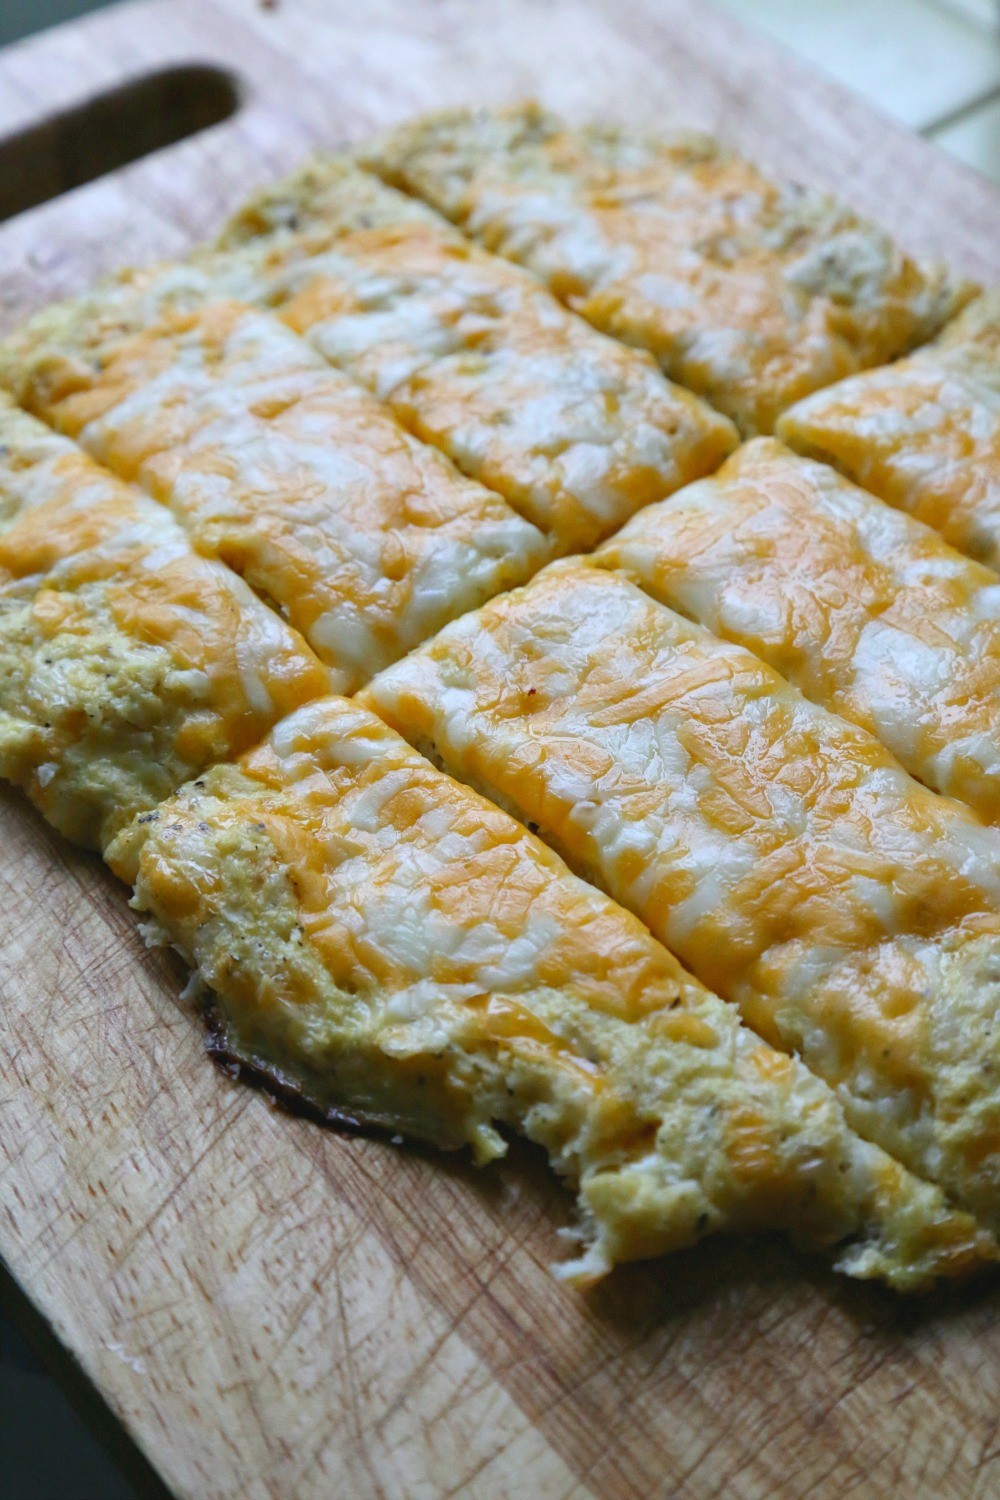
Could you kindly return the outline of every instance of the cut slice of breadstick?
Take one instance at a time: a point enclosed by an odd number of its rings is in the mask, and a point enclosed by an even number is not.
[[[494,489],[554,540],[557,553],[590,548],[642,506],[713,470],[737,443],[735,428],[707,404],[663,378],[649,355],[609,340],[567,310],[527,272],[478,248],[430,210],[415,218],[413,201],[342,158],[325,158],[250,202],[220,241],[241,249],[199,262],[206,273],[245,287],[257,281],[252,300],[280,308],[283,318],[335,365],[373,390],[415,435],[439,448],[465,473]]]
[[[747,1022],[773,1045],[795,1053],[838,1090],[853,1127],[953,1194],[994,1226],[1000,1219],[1000,835],[964,808],[914,782],[872,735],[810,703],[763,662],[653,601],[622,576],[582,563],[552,564],[528,586],[468,616],[374,681],[363,699],[428,753],[538,829],[575,868],[641,917],[705,985],[739,1005]]]
[[[740,1024],[737,1012],[695,983],[637,920],[579,880],[517,822],[440,773],[372,715],[341,699],[325,699],[295,713],[239,763],[216,767],[142,823],[135,905],[185,954],[213,995],[223,1048],[332,1117],[382,1125],[453,1148],[469,1142],[481,1163],[506,1150],[497,1125],[514,1128],[545,1147],[555,1167],[580,1191],[582,1254],[561,1273],[585,1285],[620,1261],[671,1251],[716,1230],[784,1228],[805,1246],[836,1247],[840,1270],[911,1290],[939,1275],[959,1275],[996,1254],[993,1238],[931,1188],[851,1132],[833,1095],[796,1061],[776,1053]]]
[[[362,230],[398,228],[405,224],[428,227],[448,233],[448,221],[423,202],[389,187],[375,174],[360,169],[348,152],[318,152],[291,174],[257,191],[229,220],[215,241],[215,249],[226,251],[257,247],[263,239],[292,241],[298,237],[316,235],[328,242],[331,234],[346,235]],[[452,237],[461,243],[462,237],[453,229]]]
[[[1000,573],[1000,292],[977,298],[931,345],[902,361],[849,378],[794,405],[780,420],[777,430],[782,440],[800,452],[835,465],[843,473],[887,502],[937,529],[954,547]]]
[[[363,164],[442,211],[488,248],[525,265],[600,330],[652,352],[668,374],[732,417],[746,434],[769,432],[782,409],[814,389],[905,352],[933,335],[975,290],[938,267],[921,267],[901,252],[884,232],[824,194],[769,178],[749,163],[704,137],[655,138],[604,125],[573,129],[531,104],[498,109],[443,111],[404,125],[358,152]]]
[[[329,674],[301,639],[226,568],[193,552],[183,531],[164,508],[103,470],[73,444],[0,398],[0,659],[0,775],[24,788],[47,819],[73,840],[102,849],[128,825],[208,764],[241,753],[293,707],[329,691]]]
[[[320,159],[247,205],[220,241],[226,249],[198,253],[187,263],[124,272],[81,300],[42,313],[0,345],[0,379],[34,408],[41,388],[89,380],[88,362],[129,335],[227,299],[275,309],[331,363],[373,391],[408,430],[443,453],[461,472],[496,491],[547,536],[547,556],[592,547],[642,506],[713,470],[738,443],[733,425],[699,398],[663,379],[650,356],[607,339],[565,309],[528,273],[477,248],[441,218],[342,157]]]
[[[828,467],[799,457],[771,438],[745,444],[717,473],[638,515],[595,556],[602,565],[620,568],[657,599],[762,657],[810,698],[872,731],[912,774],[933,788],[965,802],[987,822],[1000,822],[1000,579],[947,546],[939,534],[884,504]]]
[[[6,373],[22,403],[79,441],[100,462],[170,505],[200,550],[228,564],[286,616],[333,671],[336,688],[350,690],[451,618],[531,574],[549,553],[547,540],[494,493],[464,478],[437,452],[414,439],[371,395],[335,369],[275,317],[230,300],[167,312],[144,328],[145,313],[158,301],[170,308],[171,277],[139,286],[134,299],[116,295],[101,309],[85,301],[76,320],[67,308],[58,324],[41,323],[15,339]]]

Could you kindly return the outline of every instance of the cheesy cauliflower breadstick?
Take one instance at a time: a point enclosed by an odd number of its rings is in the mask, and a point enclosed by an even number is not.
[[[620,568],[656,598],[760,656],[814,700],[872,731],[914,776],[969,805],[986,821],[1000,822],[1000,579],[950,548],[938,533],[891,509],[828,467],[800,458],[771,438],[745,444],[716,474],[637,516],[595,556],[602,565]]]
[[[194,552],[180,527],[161,506],[104,471],[79,449],[0,397],[0,775],[24,788],[48,820],[74,840],[102,849],[131,822],[209,764],[236,755],[260,739],[277,719],[308,699],[329,692],[329,675],[302,640],[225,567]]]
[[[937,267],[921,267],[905,256],[885,233],[826,195],[772,179],[706,137],[655,138],[602,125],[573,130],[534,105],[495,110],[449,110],[402,126],[359,152],[363,164],[442,211],[488,248],[527,266],[563,300],[602,331],[654,353],[668,375],[705,396],[749,434],[770,431],[779,413],[796,399],[845,375],[896,356],[931,337],[974,291]]]
[[[334,364],[372,389],[417,436],[439,448],[465,473],[496,490],[554,541],[558,553],[589,548],[636,510],[715,468],[738,441],[732,425],[695,396],[665,381],[649,355],[610,341],[564,308],[528,273],[478,248],[430,210],[414,219],[415,202],[339,157],[320,159],[245,207],[221,242],[241,247],[200,263],[208,276],[243,277],[243,288],[257,281],[254,300],[280,308],[283,318]],[[296,235],[281,232],[290,223],[300,228]]]
[[[23,331],[10,345],[0,372],[23,404],[78,440],[98,460],[170,505],[200,550],[228,564],[289,619],[333,671],[334,687],[350,690],[452,617],[532,573],[548,554],[547,541],[497,495],[464,478],[440,454],[418,442],[367,392],[347,379],[277,319],[230,300],[184,309],[170,305],[168,291],[189,282],[170,278],[152,286],[141,282],[133,299],[120,292],[104,306],[86,302]],[[159,296],[166,306],[158,322],[141,326]]]
[[[915,783],[873,736],[812,704],[757,658],[654,602],[625,578],[583,563],[552,564],[528,586],[471,614],[373,681],[362,700],[442,763],[535,826],[573,866],[642,918],[705,985],[739,1005],[747,1022],[773,1045],[795,1053],[837,1090],[853,1126],[921,1174],[933,1178],[993,1226],[1000,1218],[1000,836],[959,805]]]
[[[980,297],[929,346],[904,360],[845,380],[795,405],[782,417],[777,430],[783,441],[806,455],[822,459],[888,502],[936,528],[953,546],[1000,572],[1000,291]]]
[[[580,1194],[582,1255],[562,1273],[585,1284],[619,1261],[668,1251],[716,1230],[781,1227],[806,1246],[838,1246],[839,1269],[909,1290],[940,1274],[958,1275],[996,1254],[993,1240],[938,1192],[851,1132],[833,1095],[799,1063],[775,1052],[740,1024],[737,1012],[694,982],[638,921],[568,873],[560,860],[512,819],[436,770],[373,716],[346,700],[329,698],[296,712],[237,764],[218,766],[181,791],[141,825],[135,904],[190,961],[213,994],[225,1049],[334,1116],[385,1125],[452,1148],[470,1142],[480,1162],[504,1153],[499,1123],[539,1142]]]

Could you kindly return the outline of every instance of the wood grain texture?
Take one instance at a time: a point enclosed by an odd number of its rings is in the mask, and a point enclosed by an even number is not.
[[[684,1497],[994,1496],[1000,1489],[1000,1294],[990,1284],[916,1305],[845,1283],[775,1241],[709,1245],[656,1265],[622,1271],[585,1299],[548,1276],[569,1203],[527,1148],[484,1174],[456,1159],[333,1134],[280,1114],[208,1065],[198,1018],[177,1003],[178,968],[144,951],[122,891],[96,862],[67,849],[14,794],[0,793],[0,1253],[179,1497],[325,1497]],[[0,319],[6,324],[118,264],[172,254],[211,231],[252,186],[294,165],[313,142],[354,138],[424,107],[536,93],[568,114],[709,127],[782,171],[831,188],[890,226],[905,243],[988,279],[1000,275],[1000,197],[983,181],[695,0],[510,0],[501,8],[463,0],[287,0],[270,10],[244,0],[141,0],[11,48],[0,60],[0,133],[155,67],[190,61],[226,66],[242,78],[247,103],[231,121],[14,219],[0,229]]]

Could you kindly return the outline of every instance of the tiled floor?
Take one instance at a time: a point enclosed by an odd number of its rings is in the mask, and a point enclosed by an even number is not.
[[[958,8],[931,0],[722,0],[740,18],[758,25],[844,84],[865,95],[880,108],[913,128],[926,129],[964,104],[1000,86],[1000,27],[991,28]]]
[[[722,5],[810,60],[816,66],[867,97],[877,107],[923,133],[983,173],[1000,183],[1000,0],[718,0]]]
[[[760,27],[903,122],[923,132],[1000,183],[1000,0],[719,0],[742,19]],[[0,1313],[0,1496],[8,1500],[107,1500],[137,1493],[92,1439],[40,1364]],[[0,0],[0,44],[98,6],[100,0]]]
[[[1000,95],[993,98],[955,119],[935,132],[934,138],[938,143],[995,180],[1000,182]]]
[[[74,18],[110,2],[110,0],[0,0],[0,47],[29,34]]]

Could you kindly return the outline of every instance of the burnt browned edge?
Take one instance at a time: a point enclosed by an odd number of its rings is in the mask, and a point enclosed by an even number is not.
[[[448,1152],[451,1158],[469,1158],[468,1147],[402,1135],[398,1124],[379,1116],[318,1103],[305,1086],[259,1056],[247,1056],[230,1040],[217,998],[209,991],[200,1003],[201,1017],[205,1027],[204,1050],[220,1072],[232,1081],[262,1093],[273,1107],[292,1117],[301,1118],[341,1135],[374,1139],[418,1155]],[[838,1285],[865,1286],[879,1296],[916,1306],[933,1301],[957,1287],[967,1290],[997,1285],[998,1262],[983,1262],[957,1281],[942,1275],[915,1291],[901,1293],[880,1282],[868,1283],[841,1276],[831,1268],[836,1253],[863,1235],[863,1229],[822,1249],[798,1243],[791,1232],[775,1231],[792,1256],[823,1265]],[[646,1267],[651,1271],[685,1252],[680,1251],[635,1262],[613,1265],[610,1276],[627,1265]],[[770,1235],[762,1229],[756,1233],[731,1235],[724,1232],[712,1236],[713,1245],[729,1245]],[[511,1142],[524,1139],[500,1127]],[[552,1174],[546,1158],[546,1170]]]
[[[303,1118],[344,1135],[386,1140],[400,1134],[399,1127],[383,1117],[321,1104],[296,1080],[261,1058],[244,1054],[231,1042],[216,998],[209,993],[200,1006],[206,1031],[204,1049],[218,1069],[231,1079],[264,1094],[271,1104],[292,1116]],[[433,1150],[462,1151],[462,1147],[427,1140],[418,1143]]]

